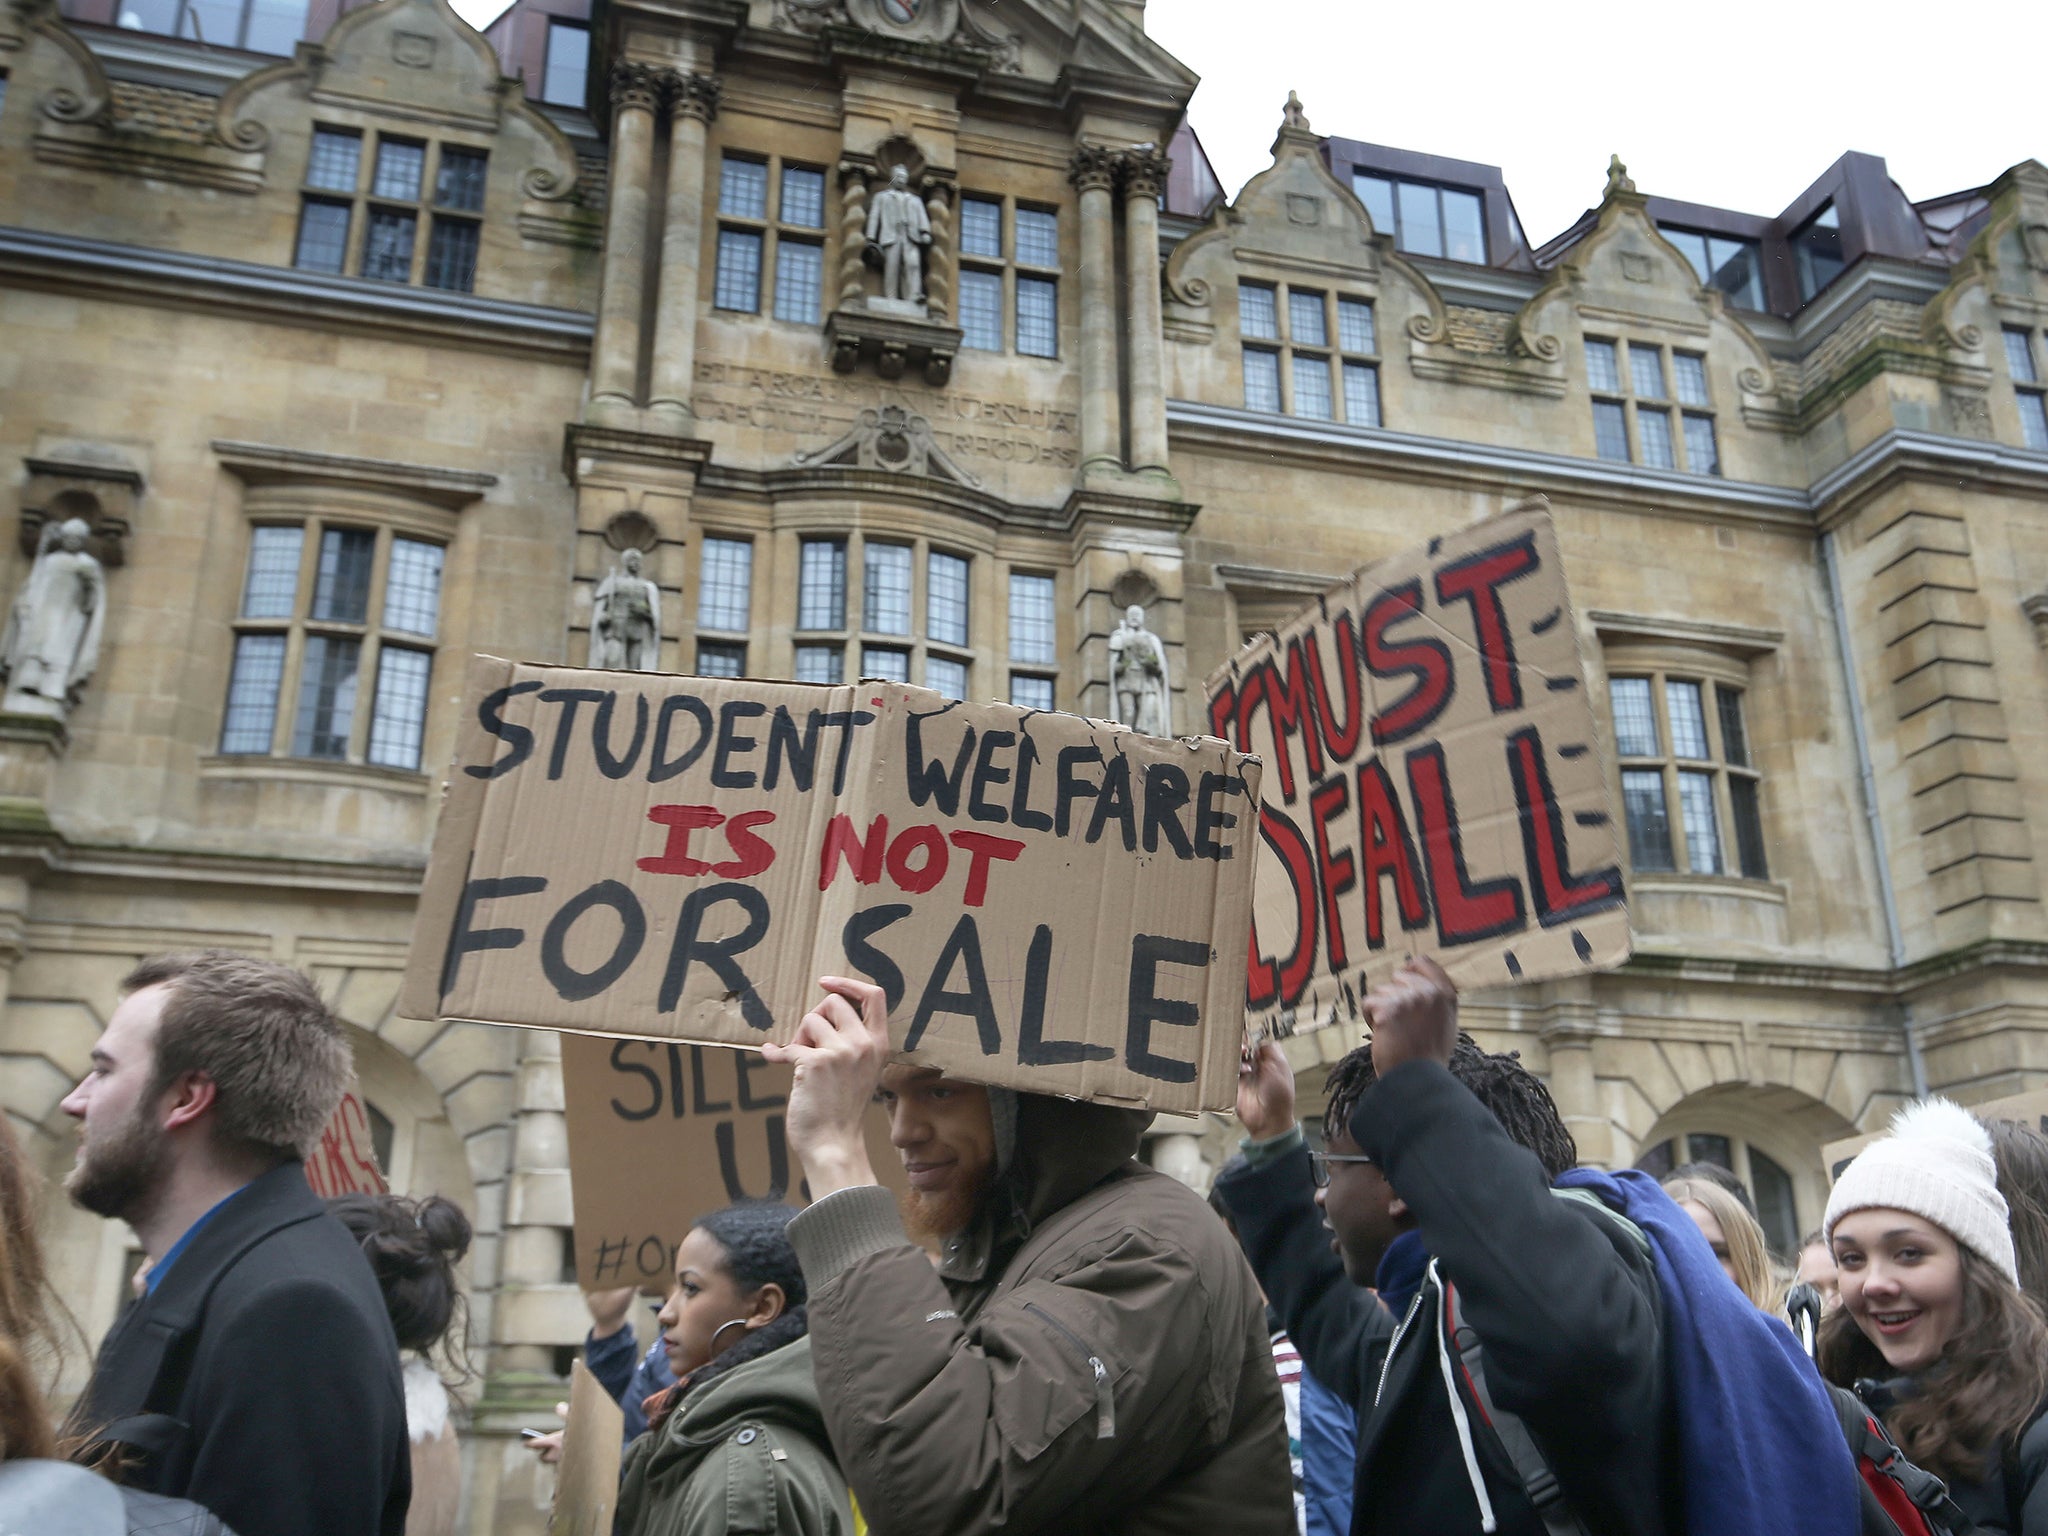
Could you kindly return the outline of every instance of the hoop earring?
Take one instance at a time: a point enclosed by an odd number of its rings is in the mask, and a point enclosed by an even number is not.
[[[718,1341],[726,1330],[736,1326],[745,1327],[749,1319],[743,1318],[734,1318],[721,1325],[713,1334],[710,1341],[710,1354],[714,1359],[719,1352]]]

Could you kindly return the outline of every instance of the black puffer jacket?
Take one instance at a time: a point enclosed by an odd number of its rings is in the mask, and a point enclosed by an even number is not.
[[[1993,1469],[1982,1478],[1951,1480],[1948,1488],[1954,1502],[1983,1536],[2048,1536],[2048,1403],[2044,1403],[2016,1440],[1990,1461]],[[1881,1418],[1913,1391],[1910,1377],[1883,1381],[1858,1381],[1856,1391],[1865,1404]]]

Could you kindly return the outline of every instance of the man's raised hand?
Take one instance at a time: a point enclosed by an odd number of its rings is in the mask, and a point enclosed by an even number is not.
[[[1368,994],[1363,1006],[1372,1026],[1371,1047],[1375,1078],[1383,1078],[1408,1060],[1431,1059],[1448,1066],[1457,1041],[1457,987],[1435,960],[1423,956],[1407,959],[1392,977]]]
[[[829,976],[818,979],[826,997],[804,1017],[788,1045],[763,1045],[763,1059],[794,1065],[794,1082],[785,1117],[787,1139],[804,1167],[813,1200],[843,1188],[877,1183],[866,1150],[863,1123],[890,1055],[886,999],[881,987],[858,979]]]
[[[1296,1122],[1296,1090],[1293,1070],[1277,1041],[1268,1039],[1247,1050],[1240,1063],[1237,1091],[1237,1114],[1248,1136],[1255,1140],[1265,1140],[1289,1130]]]

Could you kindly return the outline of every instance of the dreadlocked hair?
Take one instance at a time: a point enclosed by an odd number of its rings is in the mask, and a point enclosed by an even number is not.
[[[1460,1031],[1449,1065],[1450,1073],[1482,1103],[1512,1140],[1536,1155],[1551,1181],[1578,1164],[1577,1147],[1543,1081],[1520,1063],[1518,1051],[1496,1054],[1484,1052],[1470,1036]],[[1364,1093],[1376,1080],[1370,1043],[1350,1052],[1332,1068],[1326,1084],[1327,1097],[1323,1123],[1325,1139],[1345,1130]]]

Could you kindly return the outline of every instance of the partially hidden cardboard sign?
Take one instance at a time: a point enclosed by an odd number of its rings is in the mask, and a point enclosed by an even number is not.
[[[1631,953],[1619,843],[1555,534],[1541,505],[1514,511],[1361,570],[1314,601],[1279,630],[1251,642],[1207,681],[1211,729],[1264,762],[1260,860],[1246,996],[1255,1026],[1279,1035],[1360,1019],[1359,999],[1409,954],[1431,954],[1463,988],[1531,981],[1614,965]]]
[[[348,1194],[382,1194],[388,1192],[388,1184],[378,1164],[364,1103],[354,1088],[349,1089],[324,1128],[319,1143],[305,1165],[306,1179],[316,1195],[326,1199]]]
[[[1964,1107],[1981,1120],[2005,1119],[2019,1122],[2048,1137],[2048,1090],[2035,1090],[2030,1092]],[[1851,1160],[1867,1146],[1889,1134],[1888,1126],[1885,1130],[1841,1139],[1823,1146],[1823,1160],[1831,1184],[1838,1179]]]
[[[826,973],[869,978],[887,991],[892,1039],[906,1059],[974,1081],[1180,1112],[1233,1103],[1243,1004],[1242,956],[1254,867],[1258,766],[1218,741],[1157,739],[1075,716],[950,701],[932,691],[884,681],[837,687],[561,668],[478,658],[418,916],[401,1012],[608,1035],[754,1046],[790,1039]]]
[[[587,1291],[630,1285],[665,1292],[671,1287],[676,1246],[699,1217],[737,1201],[764,1200],[809,1203],[802,1167],[789,1149],[784,1122],[793,1069],[764,1061],[757,1052],[716,1046],[564,1035],[561,1042],[578,1280]],[[902,1189],[901,1159],[890,1143],[887,1116],[878,1105],[867,1112],[868,1157],[880,1182]]]
[[[548,1536],[611,1536],[617,1501],[625,1424],[622,1409],[578,1358],[572,1366],[569,1401],[555,1497],[547,1528]]]

